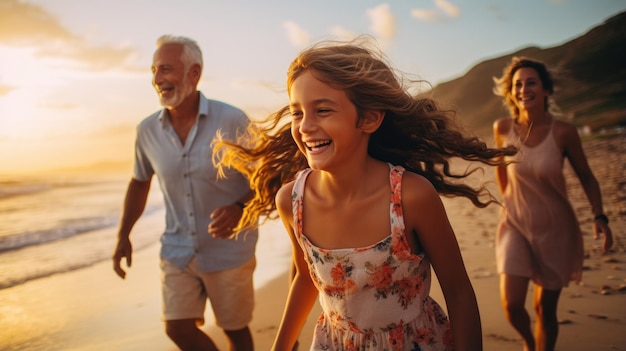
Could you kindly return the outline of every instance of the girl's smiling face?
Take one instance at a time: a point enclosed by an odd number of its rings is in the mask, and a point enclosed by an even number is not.
[[[289,90],[290,110],[292,115],[291,130],[292,136],[299,149],[306,157],[311,168],[327,170],[336,165],[344,165],[349,162],[351,158],[361,152],[367,153],[368,136],[358,126],[358,116],[357,109],[348,97],[345,91],[335,89],[319,80],[308,70],[295,79]]]

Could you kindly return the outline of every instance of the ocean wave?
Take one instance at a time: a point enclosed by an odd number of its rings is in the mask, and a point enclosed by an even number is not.
[[[22,232],[3,236],[0,236],[0,253],[8,251],[21,249],[30,246],[43,244],[90,232],[101,229],[116,227],[119,222],[119,216],[100,216],[98,217],[69,218],[62,221],[52,228]],[[147,207],[144,213],[148,215],[161,208],[161,206],[153,206]]]
[[[106,260],[110,260],[117,239],[117,225],[109,226],[87,231],[60,239],[22,247],[18,249],[6,250],[0,253],[0,289],[5,289],[34,280],[87,267]],[[133,251],[136,252],[154,244],[158,243],[164,228],[164,207],[156,206],[147,210],[132,230]]]
[[[31,195],[40,192],[48,190],[53,188],[53,184],[39,183],[35,183],[12,181],[5,181],[0,183],[0,199],[4,199],[17,196],[24,195]]]

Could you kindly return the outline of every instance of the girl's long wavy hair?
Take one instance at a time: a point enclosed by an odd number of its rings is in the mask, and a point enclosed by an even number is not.
[[[490,148],[477,137],[465,136],[453,121],[455,112],[451,110],[441,110],[431,98],[412,96],[400,75],[393,70],[380,51],[368,48],[366,44],[322,42],[301,52],[290,65],[287,76],[288,91],[299,76],[308,71],[321,81],[336,89],[344,90],[356,108],[360,118],[368,110],[385,111],[384,119],[378,130],[371,135],[368,150],[370,156],[381,161],[401,166],[428,179],[439,193],[446,196],[464,196],[471,200],[474,205],[481,208],[497,201],[483,185],[475,188],[457,181],[475,172],[476,168],[457,174],[451,171],[449,159],[455,157],[492,166],[499,164],[502,156],[515,154],[515,148],[497,149]],[[297,173],[308,166],[306,158],[299,150],[291,135],[290,111],[288,106],[284,106],[264,120],[252,123],[247,134],[235,143],[218,140],[214,150],[214,159],[219,167],[233,167],[247,176],[255,195],[245,209],[240,226],[244,227],[258,224],[259,216],[269,219],[277,219],[275,200],[275,195],[282,185],[295,179]],[[484,202],[483,195],[488,195]]]

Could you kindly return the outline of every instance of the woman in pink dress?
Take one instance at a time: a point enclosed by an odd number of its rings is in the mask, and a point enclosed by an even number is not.
[[[580,181],[589,200],[594,221],[593,227],[595,238],[604,233],[604,247],[605,253],[612,245],[612,236],[603,207],[599,185],[589,166],[576,128],[572,124],[556,119],[550,108],[550,97],[554,90],[551,74],[544,64],[535,60],[515,57],[505,69],[502,77],[497,80],[496,92],[502,96],[513,116],[497,120],[494,124],[494,138],[497,147],[512,146],[519,148],[519,152],[513,156],[506,157],[507,164],[496,167],[497,180],[503,200],[503,209],[496,240],[496,255],[498,268],[501,278],[500,288],[502,305],[507,319],[524,340],[524,350],[554,350],[558,332],[557,305],[562,288],[568,286],[570,281],[580,282],[583,259],[583,247],[582,236],[575,213],[568,199],[563,171],[564,158],[569,161]],[[533,334],[529,315],[525,308],[525,301],[530,280],[534,282],[534,306],[536,323]]]

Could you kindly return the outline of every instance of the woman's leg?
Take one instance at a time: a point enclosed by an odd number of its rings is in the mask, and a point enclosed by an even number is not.
[[[559,329],[557,314],[557,306],[561,291],[561,289],[555,290],[548,290],[540,286],[535,286],[534,295],[534,307],[537,318],[535,328],[535,338],[537,347],[537,351],[554,351]]]
[[[529,278],[505,274],[501,274],[500,281],[500,289],[501,301],[506,318],[513,327],[520,335],[523,339],[525,351],[535,351],[535,341],[530,323],[530,317],[525,307],[526,298],[529,282]]]

